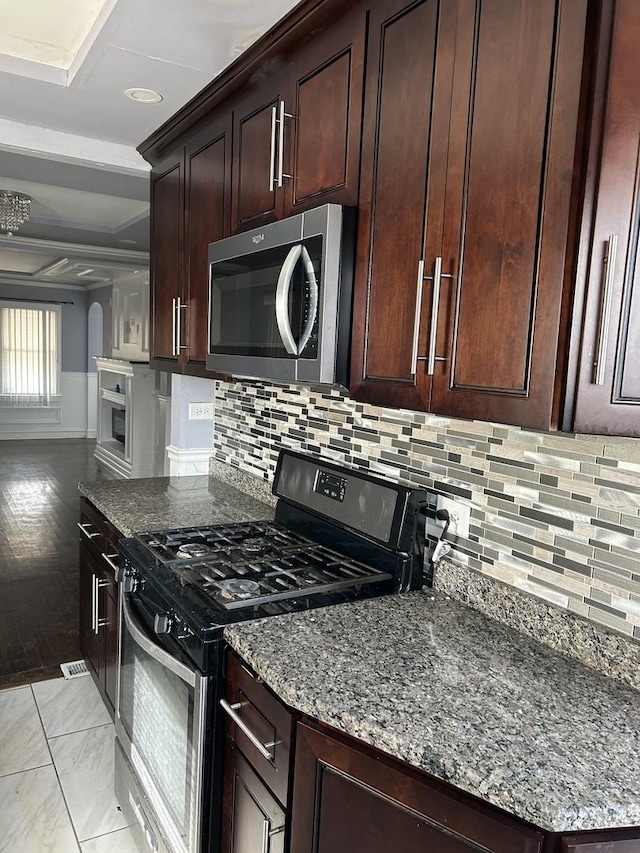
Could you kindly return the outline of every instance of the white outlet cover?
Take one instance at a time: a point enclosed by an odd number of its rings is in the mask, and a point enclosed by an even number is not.
[[[448,537],[468,538],[470,525],[470,506],[461,501],[442,495],[437,495],[436,502],[436,510],[445,509],[449,511],[451,520],[448,533]],[[445,522],[436,519],[436,523],[440,528],[444,527]]]
[[[201,403],[189,403],[189,420],[212,420],[214,416],[214,406],[213,402],[203,402]]]

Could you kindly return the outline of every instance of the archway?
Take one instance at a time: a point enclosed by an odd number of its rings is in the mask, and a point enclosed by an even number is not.
[[[88,317],[88,340],[87,351],[88,355],[87,374],[88,379],[87,386],[87,438],[95,438],[97,430],[97,377],[95,357],[104,355],[103,348],[103,306],[98,302],[94,302],[89,306]]]

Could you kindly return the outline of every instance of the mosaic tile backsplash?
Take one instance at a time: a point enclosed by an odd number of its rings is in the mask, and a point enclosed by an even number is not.
[[[271,481],[281,446],[314,453],[458,498],[471,506],[470,538],[460,541],[452,557],[474,569],[640,641],[640,441],[632,439],[533,432],[510,426],[454,419],[357,403],[337,389],[220,382],[216,384],[214,458]]]

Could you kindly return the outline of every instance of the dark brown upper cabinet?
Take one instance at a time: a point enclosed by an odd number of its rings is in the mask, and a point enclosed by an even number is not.
[[[176,297],[183,296],[182,285],[184,226],[184,148],[175,152],[154,163],[151,178],[150,272],[151,276],[150,297],[151,325],[150,364],[158,369],[172,370],[177,368],[178,358],[176,350]]]
[[[408,2],[381,0],[373,9],[369,29],[351,390],[357,399],[466,418],[492,420],[535,428],[550,428],[554,418],[554,390],[582,80],[587,1],[465,0]]]
[[[281,73],[273,80],[270,76],[257,90],[253,90],[233,105],[233,127],[234,141],[232,215],[232,225],[234,232],[246,229],[272,221],[281,216],[281,203],[276,194],[277,150],[279,127],[280,106],[285,103],[284,98],[285,75]]]
[[[442,179],[446,165],[446,134],[448,123],[448,97],[435,101],[436,51],[441,29],[452,24],[438,22],[439,0],[407,4],[406,0],[387,0],[376,5],[370,16],[364,120],[352,349],[351,391],[357,399],[390,406],[423,409],[428,405],[430,383],[423,365],[418,370],[418,352],[425,347],[425,329],[419,328],[422,260],[426,207],[431,218],[442,205]],[[443,59],[437,70],[439,77],[452,72]],[[431,248],[437,254],[440,242]]]
[[[189,135],[188,140],[155,164],[152,172],[151,307],[152,324],[151,365],[157,369],[204,374],[207,348],[208,274],[208,244],[229,235],[231,159],[231,116],[224,111]]]
[[[640,237],[640,44],[640,4],[635,0],[619,0],[616,6],[610,55],[605,65],[605,111],[598,157],[594,159],[594,173],[598,176],[595,188],[593,224],[588,223],[588,282],[579,363],[574,428],[578,432],[640,436],[640,255],[638,245]]]
[[[358,7],[309,39],[304,45],[273,64],[273,71],[233,102],[234,136],[232,231],[246,230],[309,208],[330,202],[352,205],[357,204],[363,79],[364,71],[365,13]]]

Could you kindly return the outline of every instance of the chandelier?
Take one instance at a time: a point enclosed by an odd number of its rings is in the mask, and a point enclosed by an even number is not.
[[[29,219],[31,203],[31,198],[24,194],[7,190],[0,190],[0,230],[7,232],[8,236],[12,236],[12,232],[17,231],[22,224]]]

